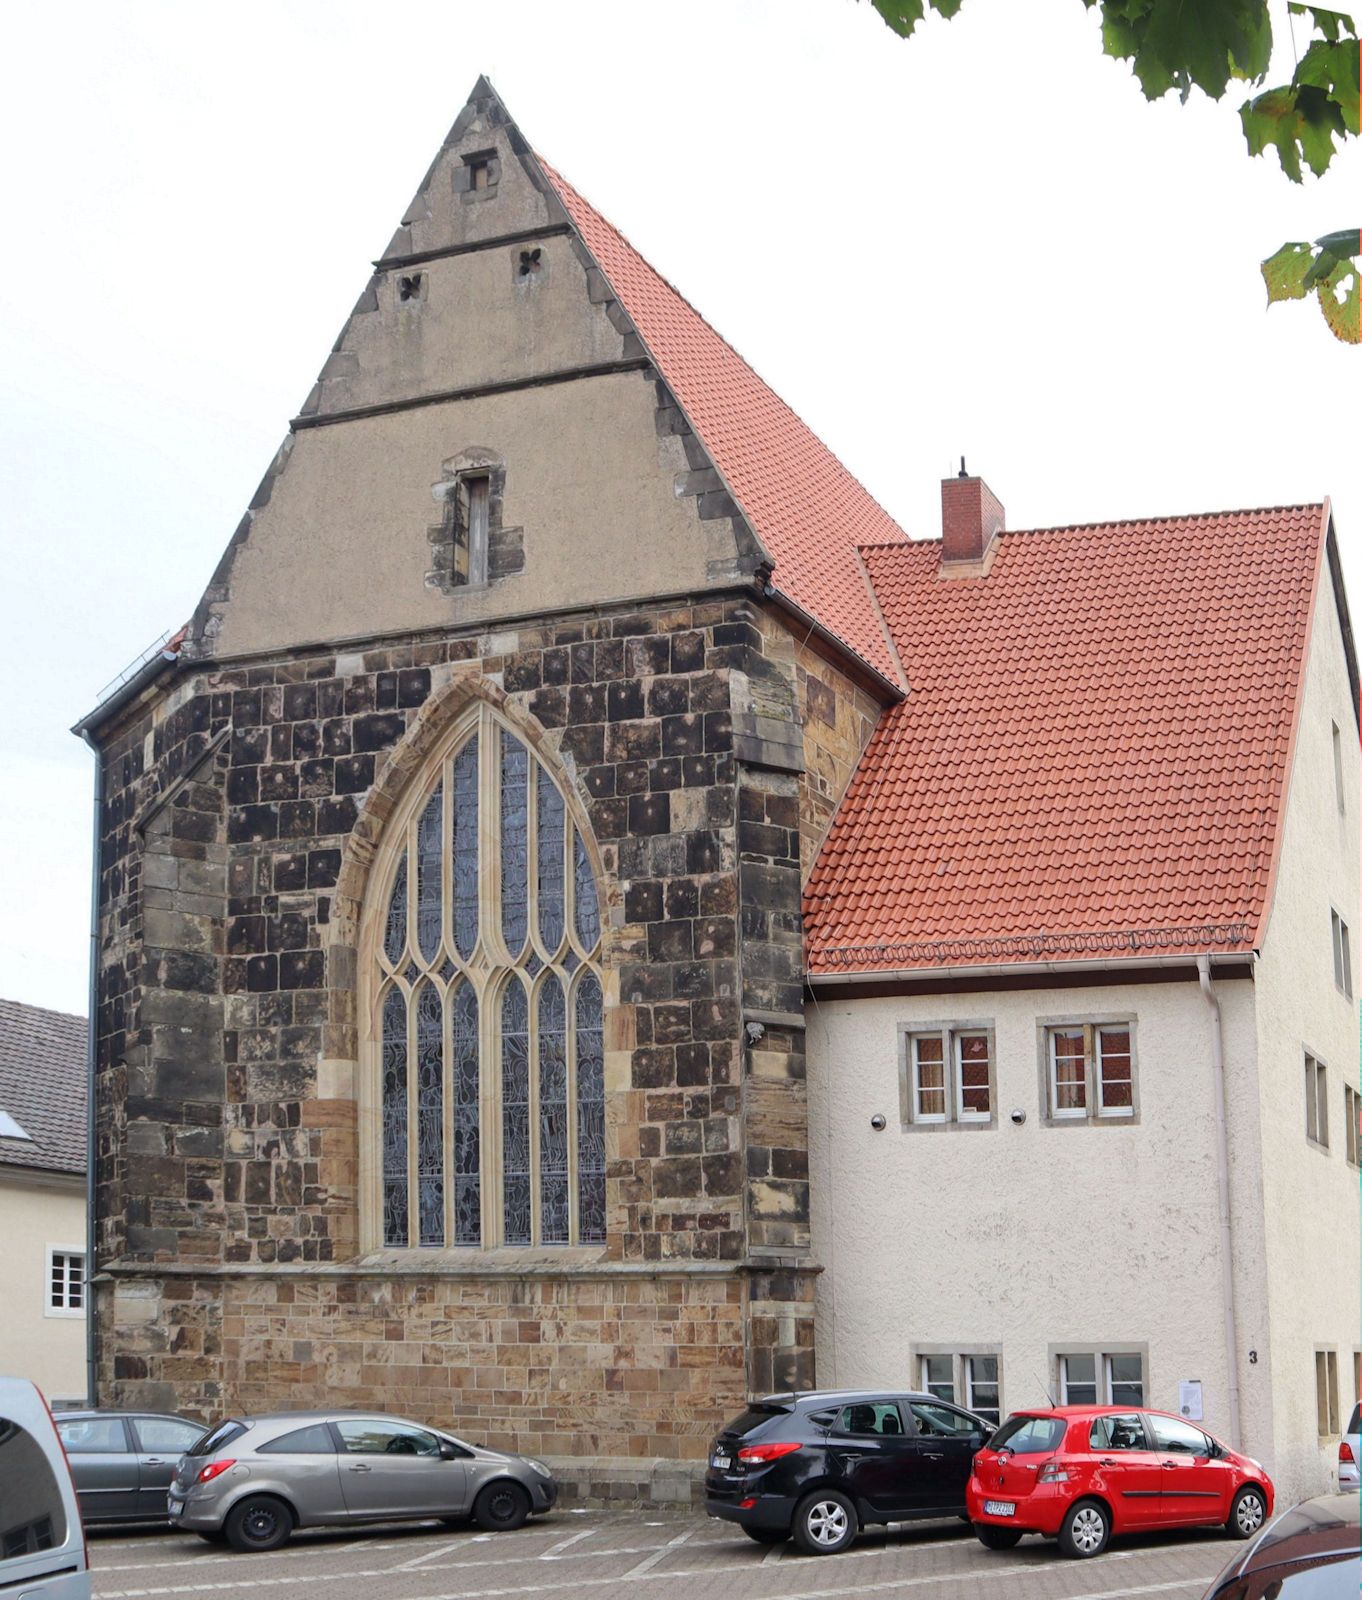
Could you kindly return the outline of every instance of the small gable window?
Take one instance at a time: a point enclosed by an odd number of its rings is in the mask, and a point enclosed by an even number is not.
[[[500,175],[500,158],[495,150],[484,150],[463,156],[462,166],[454,172],[454,188],[466,201],[491,198],[498,184]]]

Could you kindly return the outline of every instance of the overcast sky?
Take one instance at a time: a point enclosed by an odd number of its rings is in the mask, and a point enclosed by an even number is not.
[[[570,0],[364,4],[341,0],[239,0],[226,4],[67,2],[7,9],[0,83],[5,291],[0,298],[0,463],[8,578],[0,587],[0,795],[0,996],[83,1012],[87,983],[91,756],[67,730],[132,657],[187,616],[359,291],[479,72],[487,72],[531,141],[669,277],[814,428],[914,537],[937,532],[940,479],[963,452],[1003,501],[1012,528],[1332,498],[1354,601],[1362,591],[1362,476],[1357,439],[1362,353],[1335,343],[1313,305],[1266,308],[1257,262],[1281,243],[1356,223],[1359,155],[1350,150],[1327,179],[1292,187],[1271,162],[1246,158],[1233,89],[1224,103],[1145,104],[1127,67],[1100,56],[1097,20],[1078,0],[970,0],[951,24],[933,18],[905,45],[857,0]],[[1289,77],[1292,46],[1281,4],[1277,72]]]

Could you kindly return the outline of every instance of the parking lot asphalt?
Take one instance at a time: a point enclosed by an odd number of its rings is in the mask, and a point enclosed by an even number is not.
[[[1053,1543],[1027,1538],[1012,1552],[987,1552],[959,1522],[920,1523],[864,1533],[846,1553],[831,1557],[803,1557],[790,1544],[767,1548],[752,1543],[737,1529],[701,1516],[560,1510],[513,1533],[487,1534],[426,1523],[300,1533],[280,1551],[262,1555],[240,1554],[187,1535],[162,1531],[93,1533],[88,1540],[98,1600],[145,1600],[209,1594],[228,1600],[264,1600],[271,1592],[321,1600],[510,1600],[523,1596],[601,1597],[606,1600],[821,1600],[862,1594],[911,1596],[916,1600],[1120,1600],[1151,1595],[1163,1600],[1198,1600],[1235,1547],[1215,1531],[1152,1535],[1118,1541],[1091,1562],[1066,1560]]]

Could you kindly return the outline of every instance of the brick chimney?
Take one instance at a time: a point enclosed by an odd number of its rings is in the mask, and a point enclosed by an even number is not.
[[[977,577],[987,573],[996,550],[996,537],[1005,527],[1005,509],[981,478],[967,475],[963,456],[959,475],[942,480],[942,549],[939,575],[943,577]]]

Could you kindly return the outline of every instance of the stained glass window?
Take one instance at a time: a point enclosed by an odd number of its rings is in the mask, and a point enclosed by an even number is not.
[[[387,903],[378,910],[375,1039],[380,1115],[377,1151],[382,1199],[381,1238],[387,1247],[600,1244],[605,1240],[605,1119],[602,988],[596,966],[601,929],[597,888],[584,838],[571,819],[567,795],[546,765],[488,706],[479,706],[449,750],[431,761],[418,785],[415,803],[399,808]]]
[[[405,999],[400,989],[393,985],[388,991],[382,1010],[382,1124],[383,1236],[385,1245],[406,1245],[408,1241],[408,1205],[407,1028]]]

